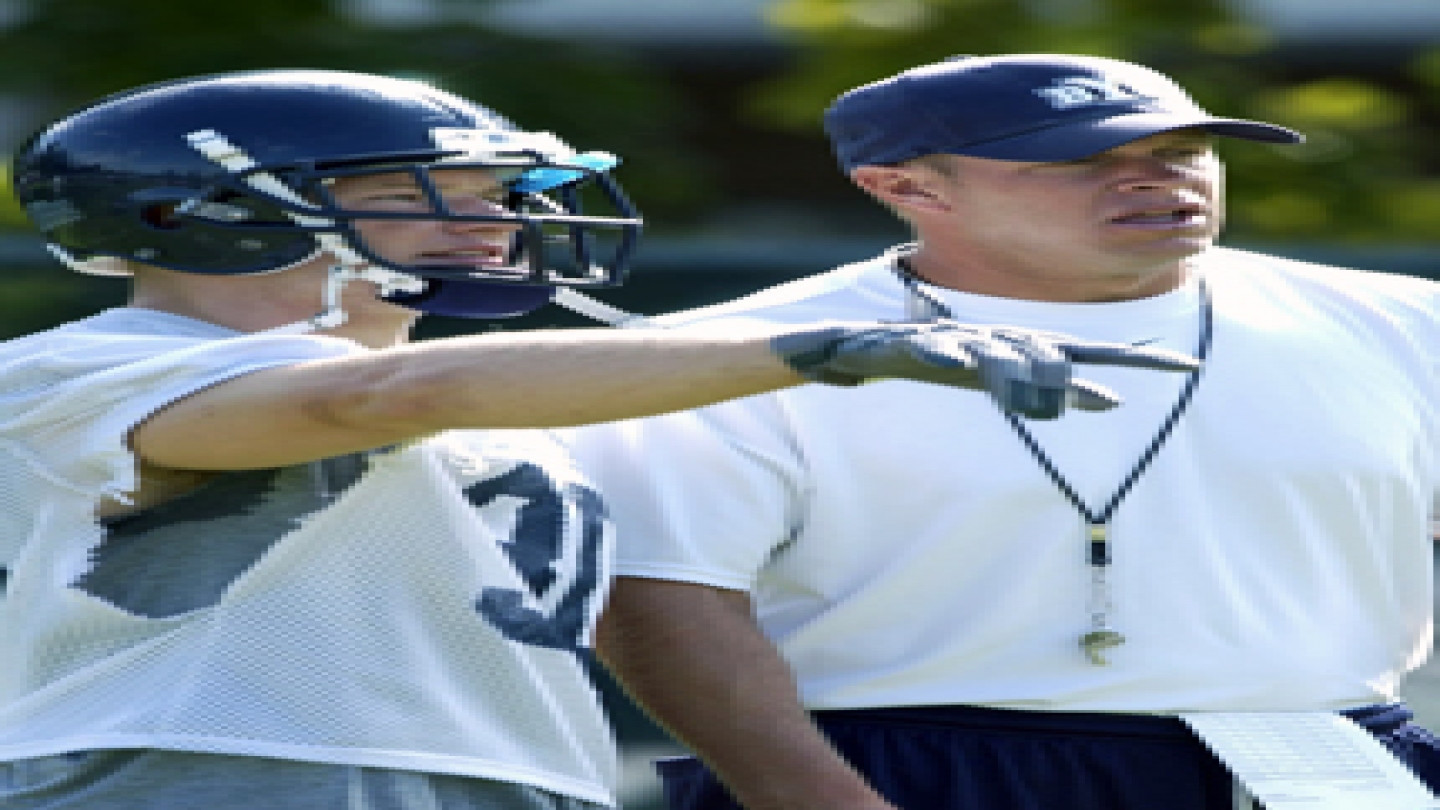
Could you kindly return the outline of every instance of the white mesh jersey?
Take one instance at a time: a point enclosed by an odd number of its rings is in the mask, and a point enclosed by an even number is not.
[[[905,381],[874,382],[849,391],[808,385],[678,414],[584,428],[570,436],[578,459],[603,491],[619,531],[616,573],[752,590],[760,623],[796,672],[805,704],[815,709],[944,704],[1075,711],[1298,710],[1343,708],[1393,698],[1405,671],[1422,661],[1431,639],[1431,515],[1440,491],[1440,286],[1429,280],[1322,267],[1217,248],[1195,260],[1214,298],[1214,346],[1188,411],[1111,519],[1113,624],[1129,641],[1107,653],[1109,666],[1091,665],[1076,642],[1090,627],[1085,522],[985,395]],[[1027,424],[1036,441],[1093,512],[1102,510],[1158,431],[1186,379],[1182,374],[1093,366],[1079,373],[1115,389],[1126,401],[1118,409]],[[1167,295],[1120,303],[1066,304],[999,299],[928,287],[961,321],[1019,325],[1195,352],[1200,301],[1194,281]],[[906,317],[906,289],[884,256],[671,319],[677,326],[736,327],[755,320],[787,322]]]
[[[616,764],[614,745],[583,663],[607,576],[610,530],[600,502],[551,435],[532,431],[452,431],[417,443],[290,468],[229,473],[163,505],[103,523],[93,518],[99,500],[131,489],[135,470],[123,438],[145,415],[187,393],[258,368],[359,351],[355,343],[317,336],[243,335],[163,313],[121,309],[0,345],[0,561],[9,574],[0,603],[0,758],[13,759],[83,749],[153,747],[455,774],[523,783],[594,802],[611,803]]]

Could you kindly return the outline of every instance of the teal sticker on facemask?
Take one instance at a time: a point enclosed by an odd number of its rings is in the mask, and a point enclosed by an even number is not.
[[[563,163],[580,167],[576,169],[569,169],[558,166],[548,166],[527,171],[511,184],[511,190],[523,193],[534,193],[549,190],[580,179],[588,173],[595,173],[607,171],[617,166],[620,160],[610,153],[602,152],[589,152],[574,155],[564,159]]]

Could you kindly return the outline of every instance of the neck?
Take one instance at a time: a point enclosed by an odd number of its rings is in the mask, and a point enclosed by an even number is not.
[[[1060,303],[1098,303],[1148,298],[1178,289],[1190,276],[1189,258],[1178,258],[1139,268],[1126,268],[1108,272],[1056,272],[1018,268],[997,269],[982,262],[949,259],[923,246],[905,258],[905,268],[915,277],[930,284],[958,291],[994,297]]]
[[[258,332],[308,320],[318,314],[322,307],[318,290],[311,285],[289,287],[278,285],[270,277],[185,276],[167,272],[161,276],[148,272],[136,274],[129,306],[164,312],[203,321],[245,333]],[[340,326],[319,330],[315,333],[350,339],[369,348],[384,348],[405,343],[419,315],[415,311],[376,300],[368,284],[351,283],[344,292],[342,306],[348,318]]]

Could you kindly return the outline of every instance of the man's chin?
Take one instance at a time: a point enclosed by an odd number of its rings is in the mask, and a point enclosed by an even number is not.
[[[1181,236],[1128,246],[1125,251],[1131,256],[1141,256],[1158,261],[1171,260],[1182,260],[1200,254],[1213,247],[1216,241],[1216,236],[1208,235]]]

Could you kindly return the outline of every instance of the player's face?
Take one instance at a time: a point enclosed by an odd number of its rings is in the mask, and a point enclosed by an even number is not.
[[[519,226],[512,221],[456,221],[413,219],[356,219],[356,228],[368,246],[385,259],[401,265],[445,265],[498,271],[505,267],[511,235]],[[409,172],[396,172],[337,179],[329,190],[344,209],[382,213],[424,214],[435,210],[431,200]],[[477,169],[431,169],[430,176],[448,208],[456,214],[506,217],[509,213],[503,204],[507,193],[501,178],[494,171]]]
[[[1115,276],[1118,283],[1152,274],[1160,285],[1173,281],[1184,259],[1208,247],[1220,232],[1222,221],[1222,169],[1208,134],[1197,130],[1180,130],[1148,137],[1083,159],[1057,163],[1017,162],[950,156],[949,186],[944,189],[950,209],[929,227],[955,231],[960,249],[1000,273],[1081,280]]]

